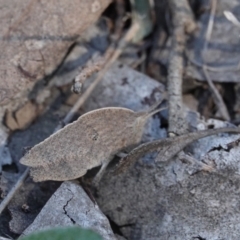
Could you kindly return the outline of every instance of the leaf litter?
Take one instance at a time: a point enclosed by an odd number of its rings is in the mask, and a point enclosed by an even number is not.
[[[120,135],[119,140],[122,140],[123,142],[116,142],[117,146],[111,147],[115,144],[112,144],[111,140],[116,140],[111,136],[116,136],[113,131],[109,133],[101,130],[106,129],[108,124],[110,120],[115,119],[112,115],[119,115],[119,108],[116,114],[110,106],[114,106],[114,100],[113,95],[109,96],[113,101],[108,104],[109,107],[107,108],[113,114],[102,114],[103,120],[105,116],[107,118],[106,122],[101,120],[99,122],[93,118],[89,117],[87,121],[82,124],[84,130],[82,130],[80,125],[80,131],[76,131],[76,127],[73,127],[70,132],[71,133],[70,138],[67,131],[63,131],[73,126],[71,124],[67,126],[62,130],[52,136],[41,143],[37,145],[32,149],[29,152],[25,157],[30,156],[35,156],[31,159],[34,159],[31,166],[31,172],[34,178],[35,173],[36,178],[48,175],[48,177],[54,174],[54,171],[51,169],[61,169],[64,164],[68,163],[68,159],[70,159],[69,165],[66,169],[66,173],[63,173],[63,170],[58,171],[57,176],[61,178],[64,174],[68,175],[69,171],[73,172],[74,179],[76,175],[72,168],[77,171],[78,166],[79,162],[84,163],[84,168],[80,174],[83,175],[86,171],[88,169],[92,168],[92,166],[102,165],[102,168],[106,168],[105,167],[115,154],[120,152],[129,146],[131,147],[132,149],[136,142],[140,144],[141,137],[136,137],[138,134],[142,136],[143,133],[140,130],[135,137],[130,134],[134,128],[134,124],[130,123],[131,127],[130,126],[131,131],[128,131],[125,123],[129,121],[123,121],[123,123],[119,123],[119,119],[115,121],[118,126],[124,126],[123,131]],[[206,130],[201,132],[187,133],[183,135],[175,137],[162,140],[158,140],[152,141],[152,139],[147,143],[142,144],[135,148],[125,157],[121,163],[127,163],[126,159],[127,160],[138,160],[142,156],[149,152],[153,151],[160,150],[159,154],[156,159],[156,162],[163,160],[168,160],[174,156],[181,150],[189,143],[194,140],[199,138],[199,137],[217,133],[224,131],[229,131],[238,132],[238,129],[234,128],[230,129],[228,128],[226,129]],[[176,217],[173,215],[177,213],[171,214],[174,212],[168,208],[169,205],[164,202],[164,199],[158,201],[159,206],[155,206],[155,207],[151,205],[152,199],[157,198],[153,195],[152,198],[142,203],[144,206],[145,202],[146,202],[148,209],[150,208],[156,210],[154,217],[151,210],[143,213],[144,217],[139,216],[135,217],[136,221],[134,222],[136,229],[134,229],[135,233],[131,236],[129,232],[125,231],[126,236],[127,236],[131,239],[154,239],[152,234],[160,229],[162,230],[162,237],[166,236],[164,229],[168,232],[167,234],[171,233],[170,235],[174,237],[175,233],[171,231],[171,225]],[[180,166],[178,170],[178,163],[173,164],[170,160],[168,171],[164,173],[161,171],[161,163],[160,166],[160,171],[154,174],[155,180],[157,182],[158,187],[162,188],[165,183],[165,186],[170,186],[171,184],[175,186],[175,182],[179,183],[179,185],[175,191],[180,193],[185,191],[185,189],[179,189],[184,186],[184,182],[182,177],[184,170],[180,170]],[[184,199],[186,200],[181,202],[181,197],[177,197],[180,201],[176,202],[172,201],[168,198],[167,188],[166,191],[161,195],[167,199],[168,203],[172,206],[176,205],[184,208],[185,204],[189,198],[190,201],[189,206],[192,204],[191,200],[192,200],[191,196],[187,196],[189,197]],[[156,231],[149,231],[152,227],[151,225],[149,229],[144,225],[144,221],[145,215],[150,217],[151,220],[150,223],[157,227]],[[104,191],[102,186],[100,191],[106,192],[112,189],[113,190],[118,183],[119,187],[121,184],[121,179],[120,182],[115,182],[114,188],[110,183],[102,182],[106,185]],[[136,168],[134,169],[138,171],[133,174],[137,178],[139,182],[133,184],[135,189],[137,189],[137,185],[143,180],[139,179],[138,175],[141,171],[143,174],[143,169]],[[119,223],[119,219],[115,217],[118,210],[114,211],[110,209],[110,211],[106,210],[103,203],[103,209],[105,208],[105,211],[110,212],[111,217],[115,222]],[[221,176],[220,172],[218,172],[219,176],[209,174],[207,177],[212,179],[211,180],[214,186]],[[149,92],[148,96],[145,96],[141,101],[150,105],[149,103],[155,98]],[[173,216],[173,220],[167,223],[169,228],[162,229],[161,226],[156,226],[156,224],[161,224],[163,219],[164,219],[163,223],[165,223]],[[78,122],[81,118],[83,119],[87,116],[97,112],[100,112],[104,109],[98,109],[100,110],[95,110],[86,114],[79,118]],[[89,153],[86,149],[90,146],[90,150],[95,149],[95,145],[97,145],[96,149],[93,153],[93,158],[88,158]],[[195,174],[197,175],[190,174],[192,182],[197,178],[201,180],[201,174]],[[209,238],[216,238],[216,235],[215,235],[206,231],[202,233]],[[193,236],[191,236],[183,231],[180,231],[182,239],[189,238]],[[212,203],[208,201],[208,198],[203,200],[208,203],[208,207],[207,212],[213,211],[214,210],[210,207]],[[146,190],[146,186],[142,184],[142,188],[137,194],[136,192],[137,196],[141,196],[141,192],[144,192]],[[138,161],[134,166],[141,166],[145,160],[143,159],[147,159],[145,156],[140,162]],[[117,195],[119,201],[118,206],[124,206],[121,202],[123,196]],[[41,144],[46,147],[46,151],[43,147],[39,152],[34,155],[37,150]],[[122,100],[121,106],[126,104],[125,101],[129,101],[126,99],[130,96],[126,94],[127,98]],[[185,216],[186,211],[181,214],[177,214],[177,216],[184,216],[185,219],[188,219],[188,216]],[[129,79],[124,78],[123,85],[128,85]],[[83,147],[84,151],[82,153],[80,146],[78,150],[78,144],[82,144],[83,142]],[[166,184],[168,179],[168,175],[172,175],[173,179],[170,180],[168,184]],[[125,133],[125,135],[130,136],[127,140],[122,137],[122,133]],[[97,95],[93,96],[93,101],[97,102],[97,106],[98,104]],[[96,157],[97,150],[102,154],[99,155],[104,158]],[[134,191],[128,196],[123,197],[131,197],[133,200],[134,196]],[[215,207],[217,206],[217,200],[214,199],[212,202]],[[164,216],[160,219],[161,221],[156,221],[160,216],[164,211]],[[126,211],[131,212],[131,208],[129,210],[125,207],[119,207]],[[130,103],[126,103],[128,108],[134,109]],[[137,69],[142,69],[144,72],[144,64],[140,64],[142,65]],[[198,213],[197,214],[193,214],[194,218],[199,216],[202,214]],[[126,192],[125,186],[118,189],[120,193],[122,188]],[[127,110],[125,109],[124,113],[126,114],[126,110],[136,114],[138,114],[128,109]],[[78,155],[83,156],[83,161],[79,158],[77,159]],[[143,86],[148,85],[142,82],[138,85]],[[146,174],[145,176],[148,180],[152,177]],[[197,191],[191,189],[190,193],[193,194]],[[109,204],[113,204],[111,197],[109,199]],[[199,220],[199,227],[203,227],[204,223],[203,225]],[[193,212],[198,209],[193,205]],[[201,189],[200,185],[196,183],[192,183],[199,187]],[[100,198],[104,198],[104,194],[100,194]],[[209,161],[213,161],[220,160],[220,156],[219,158]],[[95,123],[92,125],[88,127],[88,123]],[[80,138],[78,135],[84,135],[84,138]],[[98,140],[100,139],[99,145],[95,144]],[[128,185],[127,183],[129,179],[127,178],[124,182]],[[119,225],[125,225],[128,223],[124,222]],[[204,208],[201,208],[201,210],[204,215]],[[55,156],[57,160],[51,161]],[[174,227],[179,227],[175,222]],[[104,96],[104,90],[100,94]],[[101,148],[109,150],[105,152]],[[140,233],[137,233],[137,229],[140,229]],[[184,226],[188,229],[189,224]],[[220,151],[222,150],[219,148],[214,148]],[[226,166],[228,165],[229,161],[226,161]],[[206,186],[209,187],[208,182],[206,182]],[[110,194],[105,194],[105,196],[110,196]],[[137,202],[142,202],[138,198]],[[41,158],[34,158],[34,157],[39,156]],[[130,207],[134,208],[135,204]],[[59,140],[60,144],[56,144]],[[180,159],[179,155],[176,159]],[[87,161],[92,159],[95,161]],[[186,165],[183,169],[187,169]],[[124,144],[124,139],[127,142]],[[191,226],[194,225],[193,223],[189,225]],[[173,2],[171,0],[170,6]],[[77,123],[74,121],[73,125]],[[107,133],[105,137],[102,136]],[[54,136],[60,137],[58,139]],[[207,218],[205,222],[209,221]],[[230,231],[225,230],[226,233]],[[120,132],[119,128],[116,129]],[[232,176],[227,177],[230,179]],[[105,108],[107,105],[103,105]],[[175,114],[174,110],[172,114]],[[64,132],[66,134],[60,134]],[[52,164],[53,161],[56,164]],[[38,180],[43,182],[44,180]],[[172,209],[176,209],[173,206]],[[214,218],[218,218],[215,215]],[[210,221],[208,225],[211,225]],[[191,229],[195,229],[192,226]],[[224,228],[218,228],[223,230]],[[123,180],[124,178],[119,177]],[[142,56],[145,54],[143,52]],[[122,81],[120,80],[118,84]],[[114,124],[112,125],[110,126],[115,126]],[[98,126],[103,126],[101,128]],[[110,130],[114,128],[111,127]],[[180,128],[176,130],[181,130]],[[50,144],[53,142],[55,144]],[[106,144],[101,144],[106,142]],[[61,152],[61,157],[59,157]],[[230,192],[229,196],[232,194]],[[202,229],[207,229],[206,227]],[[174,193],[171,194],[174,196]],[[141,212],[141,209],[138,210]],[[228,210],[231,212],[231,209]],[[108,190],[106,189],[108,186]],[[44,161],[41,160],[44,159]],[[70,160],[73,159],[73,161]],[[186,175],[185,178],[186,181]],[[169,216],[169,218],[166,217]],[[183,224],[180,225],[183,226]],[[116,205],[116,200],[115,205]]]

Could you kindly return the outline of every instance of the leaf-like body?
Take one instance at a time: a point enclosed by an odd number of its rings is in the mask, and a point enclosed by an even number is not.
[[[62,129],[55,133],[45,140],[32,148],[20,161],[21,163],[30,167],[30,173],[34,181],[56,180],[59,181],[69,180],[81,177],[85,174],[87,170],[100,165],[105,161],[112,157],[117,153],[140,142],[142,136],[143,128],[148,117],[148,113],[137,113],[131,110],[125,108],[109,107],[92,111],[83,115],[76,121],[66,126]]]

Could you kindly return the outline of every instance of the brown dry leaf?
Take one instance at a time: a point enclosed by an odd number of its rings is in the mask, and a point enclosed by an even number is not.
[[[39,1],[35,0],[9,1],[0,0],[0,34],[1,38],[0,47],[1,51],[0,70],[0,105],[7,105],[11,100],[19,98],[26,95],[26,92],[30,90],[37,81],[52,73],[61,62],[70,47],[84,30],[98,19],[100,15],[105,9],[111,1],[109,0],[93,0],[85,1],[75,0],[69,1],[61,0],[56,2],[52,0],[44,1],[46,0]]]
[[[15,119],[12,114],[13,114],[12,112],[8,111],[6,113],[5,119],[5,123],[8,128],[13,131],[17,129],[18,129],[18,125],[16,120]]]
[[[183,103],[191,110],[197,112],[198,108],[197,110],[198,106],[198,102],[195,97],[191,94],[184,94],[183,97]]]
[[[5,123],[7,127],[13,131],[15,130],[22,129],[26,128],[37,116],[37,105],[34,104],[30,102],[27,102],[25,105],[14,113],[9,111],[7,111],[6,116]]]
[[[75,104],[79,97],[80,96],[74,93],[72,93],[68,98],[65,103],[66,104],[72,106]]]
[[[141,141],[144,127],[149,117],[158,111],[153,108],[146,112],[141,112],[137,113],[129,109],[125,108],[110,107],[92,111],[81,116],[78,120],[62,129],[31,149],[20,161],[24,165],[30,166],[31,175],[34,181],[56,180],[59,181],[74,179],[82,176],[90,169],[97,166],[108,163],[116,154],[125,149],[133,147]]]

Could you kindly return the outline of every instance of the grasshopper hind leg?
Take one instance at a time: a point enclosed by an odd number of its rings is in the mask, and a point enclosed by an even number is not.
[[[92,182],[92,184],[95,188],[96,187],[100,184],[99,183],[103,176],[108,165],[114,157],[115,156],[110,156],[107,160],[103,161],[103,162],[100,169],[94,178]]]

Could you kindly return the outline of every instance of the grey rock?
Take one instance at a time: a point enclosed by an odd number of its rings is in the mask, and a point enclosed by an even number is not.
[[[52,196],[31,225],[24,231],[23,235],[27,235],[33,232],[49,228],[60,226],[67,226],[76,225],[93,230],[100,234],[105,240],[114,240],[116,239],[110,227],[108,220],[104,215],[96,204],[92,202],[83,189],[77,183],[73,182],[64,182],[59,188]]]

